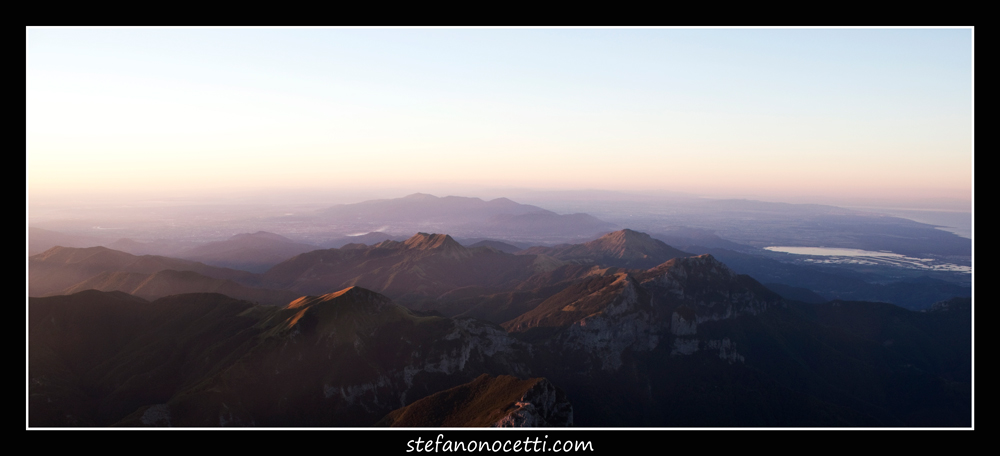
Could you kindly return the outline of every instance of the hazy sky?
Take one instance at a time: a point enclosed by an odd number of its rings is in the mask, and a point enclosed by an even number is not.
[[[473,186],[627,190],[670,190],[717,196],[748,196],[780,200],[782,195],[970,198],[972,185],[972,30],[968,28],[912,29],[615,29],[456,28],[444,29],[224,28],[27,28],[26,132],[29,194],[179,192],[243,189],[402,186],[414,189]]]

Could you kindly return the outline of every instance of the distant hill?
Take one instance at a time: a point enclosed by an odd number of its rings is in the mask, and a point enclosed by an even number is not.
[[[244,270],[252,272],[263,272],[275,265],[292,257],[319,248],[312,245],[297,242],[280,235],[262,231],[254,233],[238,234],[224,241],[213,242],[197,246],[177,254],[178,257],[215,266]]]
[[[230,280],[246,286],[254,286],[258,280],[257,276],[249,272],[211,266],[196,262],[159,256],[149,255],[138,256],[102,247],[76,248],[54,247],[42,253],[28,258],[29,296],[45,296],[60,292],[102,274],[119,272],[128,273],[152,274],[163,270],[192,271],[206,277],[223,280]]]
[[[361,286],[387,295],[404,303],[436,298],[441,295],[464,287],[497,288],[513,285],[535,273],[559,267],[560,262],[531,255],[511,255],[488,248],[466,248],[447,235],[419,233],[402,242],[385,241],[370,247],[354,245],[349,248],[319,250],[301,254],[270,269],[262,276],[268,287],[288,289],[305,294],[323,294],[331,290],[351,286]]]
[[[35,255],[57,246],[72,247],[76,248],[98,246],[103,244],[102,240],[94,237],[68,234],[35,227],[29,227],[28,232],[28,256]]]
[[[136,272],[103,272],[57,293],[63,295],[74,294],[85,290],[120,291],[148,300],[153,300],[172,295],[191,293],[219,293],[234,298],[267,305],[284,305],[298,298],[300,294],[286,290],[271,290],[244,286],[232,281],[208,277],[193,271],[179,271],[167,269],[148,274]]]
[[[333,220],[355,220],[360,219],[374,224],[385,223],[395,224],[404,223],[423,223],[440,224],[445,223],[455,225],[477,222],[499,215],[521,215],[533,213],[542,213],[555,214],[550,211],[535,206],[520,204],[505,198],[500,198],[488,201],[477,198],[450,196],[438,197],[427,194],[417,193],[401,198],[372,200],[359,203],[338,205],[319,211],[319,215]]]
[[[339,237],[322,243],[322,248],[340,248],[349,244],[363,244],[367,246],[374,245],[387,240],[400,241],[406,240],[408,236],[395,236],[380,232],[369,232],[369,233],[353,236]]]
[[[354,231],[378,231],[397,234],[431,230],[461,236],[516,240],[532,240],[536,242],[556,242],[568,239],[586,238],[616,228],[614,224],[603,221],[586,214],[573,214],[561,215],[532,205],[520,204],[505,198],[500,198],[488,201],[477,198],[449,196],[442,197],[418,193],[403,198],[372,200],[359,203],[338,205],[316,212],[316,218],[336,226]]]
[[[569,245],[563,245],[552,247],[532,247],[519,252],[519,254],[545,254],[561,260],[586,264],[590,263],[607,266],[648,269],[674,258],[692,256],[651,237],[647,234],[628,229],[624,229],[604,235],[598,239],[581,244]]]

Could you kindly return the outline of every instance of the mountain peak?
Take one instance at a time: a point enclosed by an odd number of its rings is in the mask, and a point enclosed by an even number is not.
[[[722,262],[716,259],[710,254],[704,254],[696,256],[674,258],[658,266],[649,270],[650,273],[658,274],[663,273],[670,273],[675,274],[679,273],[683,276],[699,275],[722,276],[732,278],[738,276],[735,272]]]
[[[655,242],[648,234],[625,228],[621,230],[609,233],[596,240],[590,242],[596,242],[600,241],[609,242],[623,242],[638,243]]]
[[[567,244],[554,247],[534,247],[518,252],[518,254],[546,254],[564,261],[575,261],[600,264],[606,266],[610,266],[640,269],[647,269],[658,265],[672,258],[683,257],[691,254],[676,249],[657,239],[653,238],[647,234],[629,229],[624,229],[609,233],[597,239],[581,244]]]
[[[682,252],[674,252],[672,248],[661,241],[654,239],[647,234],[629,229],[623,229],[605,235],[597,239],[583,244],[589,249],[600,251],[618,258],[644,258],[656,256],[660,251],[674,255]]]
[[[430,194],[420,193],[414,193],[403,198],[403,199],[414,200],[435,200],[440,198]]]
[[[312,337],[316,336],[329,337],[338,342],[356,342],[361,334],[370,334],[374,329],[388,322],[412,317],[408,310],[395,304],[386,296],[358,286],[354,286],[320,296],[304,296],[289,303],[281,313],[276,314],[278,321],[272,334],[277,335],[290,330],[292,335],[303,334]]]
[[[467,250],[462,245],[446,234],[431,234],[420,232],[403,242],[403,244],[406,248],[414,250],[434,250],[461,251]]]
[[[358,286],[352,286],[338,291],[318,296],[304,296],[297,299],[288,304],[285,308],[292,309],[308,307],[328,302],[369,301],[378,303],[387,302],[391,302],[388,298],[378,293]]]

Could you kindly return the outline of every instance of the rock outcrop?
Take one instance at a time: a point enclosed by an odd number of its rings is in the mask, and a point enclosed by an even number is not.
[[[509,375],[491,376],[483,374],[472,381],[434,394],[414,402],[407,406],[393,411],[379,421],[378,426],[409,427],[558,427],[573,425],[573,409],[563,392],[544,378],[533,378],[522,380]]]

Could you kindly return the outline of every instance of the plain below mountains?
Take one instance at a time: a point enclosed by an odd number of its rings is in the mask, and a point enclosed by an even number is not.
[[[457,236],[490,238],[541,243],[552,242],[564,242],[568,239],[586,239],[607,231],[615,229],[616,225],[584,213],[560,214],[535,206],[517,203],[506,198],[500,198],[488,201],[477,198],[451,196],[441,197],[418,193],[401,198],[374,200],[359,203],[338,205],[317,212],[313,217],[319,221],[324,221],[345,230],[360,232],[384,231],[394,233],[411,233],[421,231],[445,232]]]

